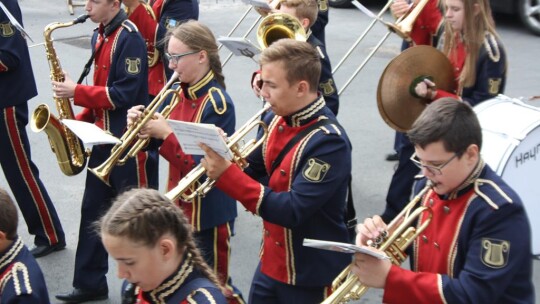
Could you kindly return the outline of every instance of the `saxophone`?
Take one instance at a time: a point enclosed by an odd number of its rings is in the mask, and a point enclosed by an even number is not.
[[[75,175],[79,173],[84,169],[89,153],[85,151],[81,140],[60,121],[60,119],[75,119],[69,98],[63,98],[53,97],[59,114],[58,118],[53,115],[46,104],[41,104],[33,111],[30,123],[33,131],[36,132],[45,131],[48,137],[51,148],[56,157],[61,170],[65,174],[69,176]],[[54,22],[47,25],[44,30],[44,42],[47,58],[51,72],[50,77],[53,81],[63,82],[65,79],[59,60],[53,45],[52,32],[58,28],[69,27],[75,24],[84,23],[89,16],[87,15],[82,15],[72,21],[64,23]]]

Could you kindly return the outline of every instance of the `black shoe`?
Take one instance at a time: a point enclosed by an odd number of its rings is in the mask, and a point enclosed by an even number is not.
[[[56,299],[69,303],[81,303],[85,302],[94,301],[104,300],[108,299],[108,289],[106,288],[98,290],[87,290],[75,288],[69,293],[55,295]]]
[[[387,154],[385,159],[387,160],[385,161],[398,161],[399,159],[398,154],[396,153],[389,153],[391,154]]]
[[[30,253],[36,258],[46,256],[53,252],[58,251],[65,249],[66,245],[65,243],[56,243],[58,244],[50,245],[37,245],[30,249]]]

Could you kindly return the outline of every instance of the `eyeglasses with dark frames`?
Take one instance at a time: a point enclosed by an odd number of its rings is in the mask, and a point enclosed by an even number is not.
[[[192,51],[188,52],[180,54],[175,54],[173,55],[166,52],[165,53],[164,55],[168,62],[172,63],[173,65],[177,65],[180,58],[181,58],[188,55],[194,54],[200,52],[198,51]]]
[[[457,154],[455,154],[449,159],[445,162],[438,166],[426,165],[422,164],[415,152],[410,158],[410,159],[417,167],[421,169],[424,168],[432,174],[435,175],[442,175],[442,169],[450,163],[453,159],[457,157]]]

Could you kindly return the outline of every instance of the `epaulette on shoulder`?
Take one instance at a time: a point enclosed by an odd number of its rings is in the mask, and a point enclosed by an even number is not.
[[[512,198],[501,189],[494,181],[486,179],[477,179],[474,184],[474,189],[476,194],[482,198],[489,205],[496,210],[501,206],[508,203],[513,203]]]
[[[330,122],[329,124],[323,125],[319,127],[324,133],[324,134],[328,135],[332,134],[336,135],[341,136],[342,132],[341,131],[340,126],[337,122],[333,121],[335,122]],[[328,119],[327,117],[323,116],[319,118],[319,120],[324,119]]]
[[[221,115],[226,112],[227,108],[227,101],[226,96],[225,96],[220,88],[213,87],[209,89],[208,93],[208,97],[207,97],[212,104],[214,108],[214,111],[219,115]]]
[[[499,62],[501,55],[499,46],[498,41],[495,35],[489,32],[486,32],[483,44],[484,48],[484,49],[489,57],[493,62]]]
[[[122,27],[123,27],[130,32],[138,32],[138,29],[136,25],[131,21],[127,19],[122,22]]]
[[[15,262],[9,271],[10,273],[3,277],[3,286],[9,280],[13,281],[13,286],[15,290],[15,294],[18,296],[28,294],[32,294],[32,288],[30,282],[28,270],[25,264],[19,262]]]

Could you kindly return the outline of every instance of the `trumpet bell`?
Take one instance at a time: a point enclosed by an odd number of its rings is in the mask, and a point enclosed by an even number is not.
[[[385,69],[379,81],[377,92],[377,103],[380,115],[387,124],[394,129],[401,132],[405,132],[411,128],[414,122],[425,108],[430,100],[415,96],[414,89],[417,83],[427,78],[434,82],[438,88],[450,92],[454,92],[456,88],[452,65],[446,56],[435,48],[430,46],[415,46],[404,51],[390,62]]]
[[[257,33],[257,39],[259,44],[262,49],[266,48],[274,42],[280,39],[287,38],[294,39],[300,41],[307,41],[307,34],[299,20],[291,15],[283,13],[275,13],[267,16],[263,19],[259,25]]]

